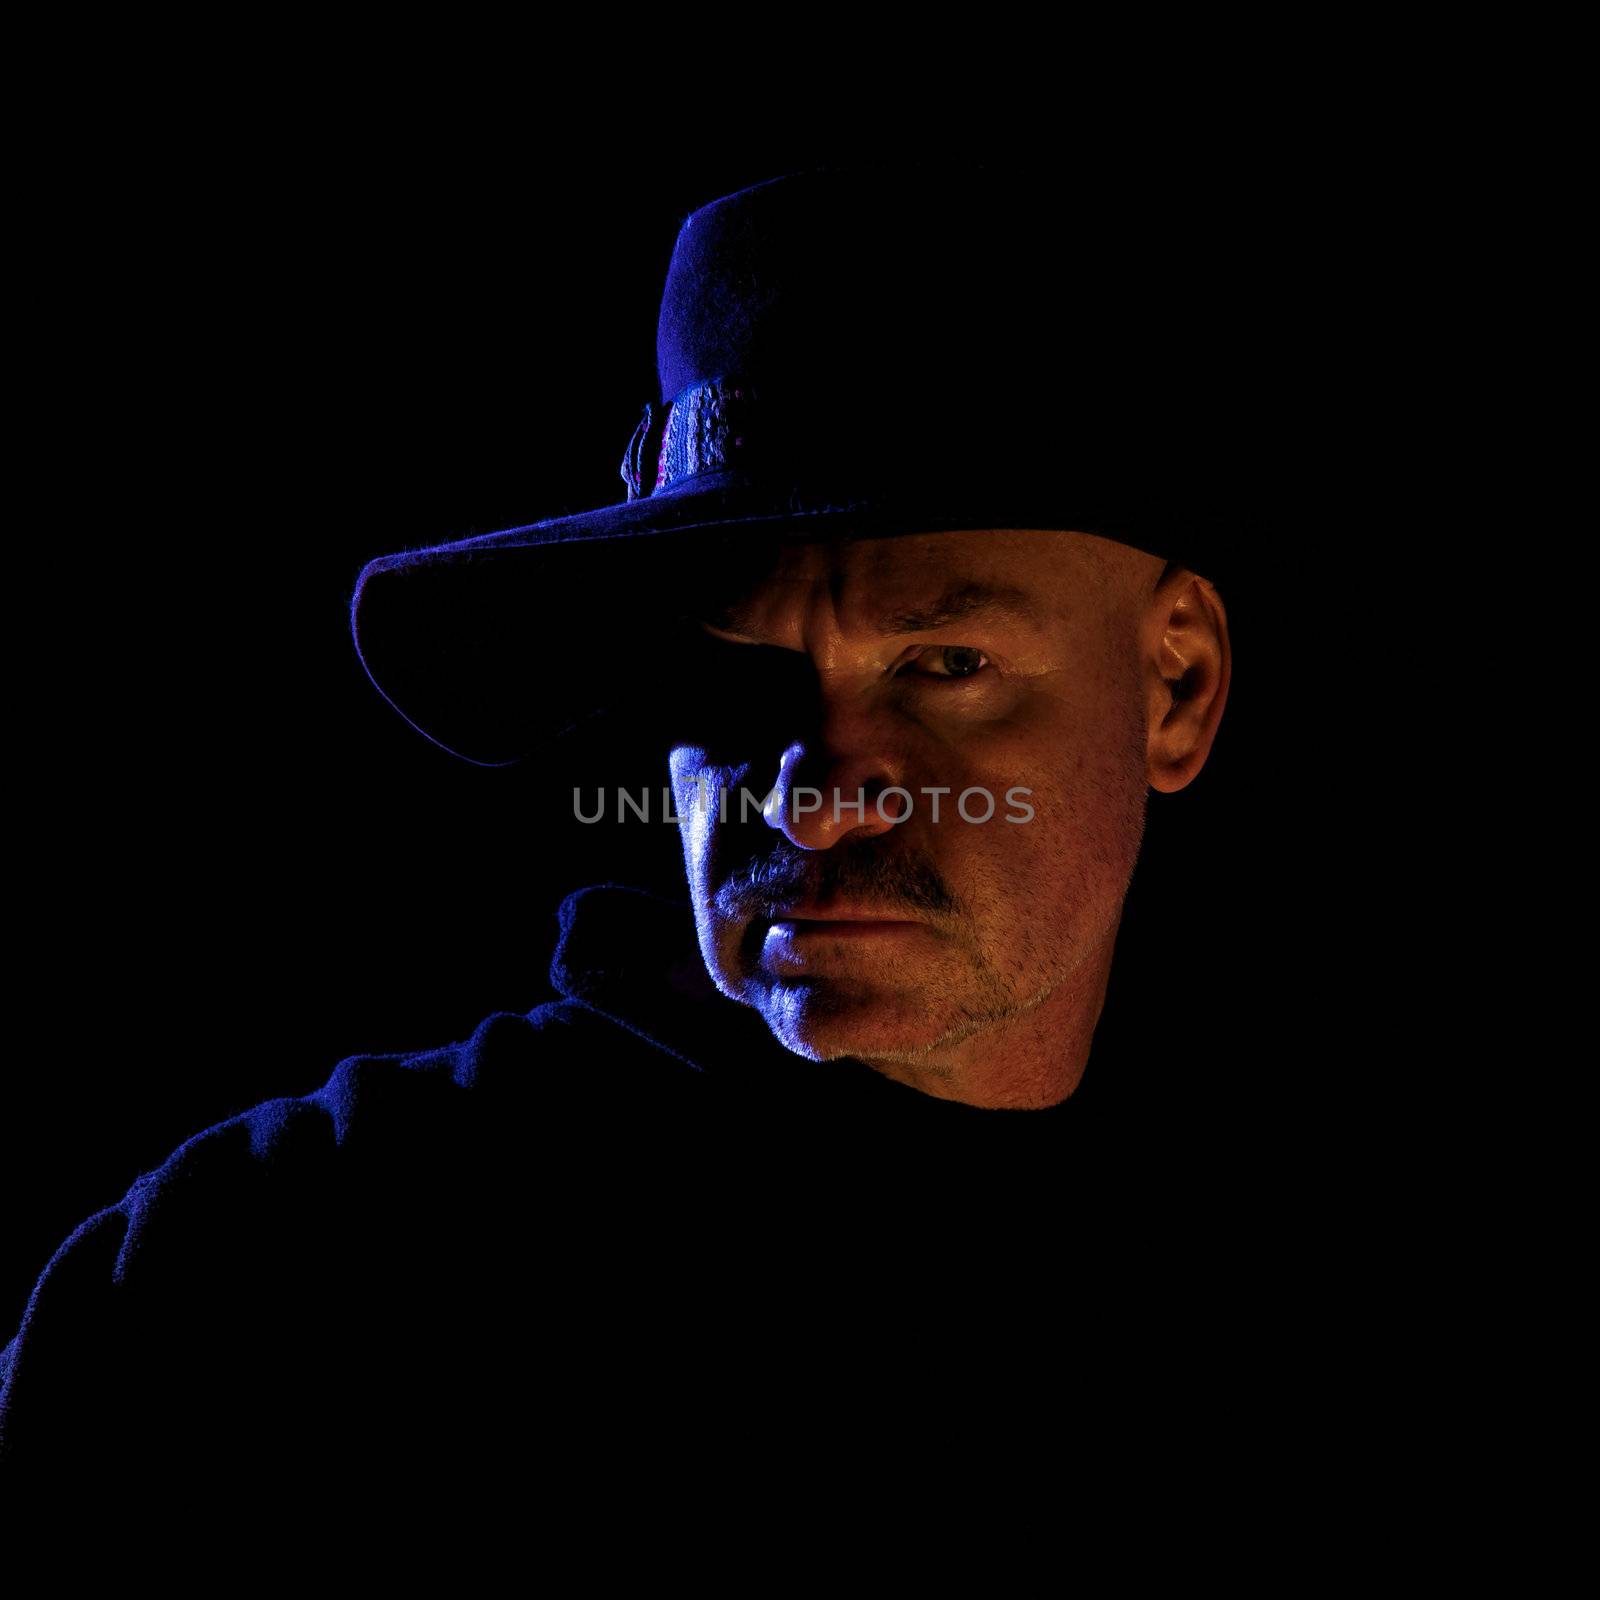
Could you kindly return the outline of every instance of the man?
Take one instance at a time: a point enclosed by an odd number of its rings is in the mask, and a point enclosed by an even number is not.
[[[1127,241],[1068,238],[1029,180],[979,171],[795,173],[712,202],[684,222],[667,276],[657,348],[661,391],[627,447],[621,505],[370,562],[352,602],[356,645],[377,687],[427,736],[473,762],[504,764],[589,746],[673,779],[693,909],[605,886],[569,900],[552,976],[564,1000],[486,1019],[469,1040],[415,1055],[350,1058],[315,1095],[273,1101],[195,1137],[56,1252],[0,1365],[5,1452],[64,1470],[108,1452],[171,1446],[173,1460],[371,1471],[474,1448],[507,1416],[551,1418],[535,1329],[565,1367],[609,1374],[604,1425],[678,1425],[685,1371],[725,1382],[755,1351],[738,1330],[773,1325],[875,1303],[886,1262],[915,1278],[919,1257],[895,1225],[903,1207],[979,1178],[980,1203],[941,1207],[919,1244],[997,1262],[993,1217],[1043,1217],[1093,1171],[1132,1196],[1176,1146],[1166,1138],[1213,1080],[1194,1060],[1192,1029],[1166,1050],[1128,1047],[1099,1071],[1115,948],[1151,790],[1182,790],[1207,761],[1229,691],[1231,654],[1223,572],[1245,551],[1261,444],[1231,408],[1255,384],[1237,266],[1182,281]],[[594,604],[623,648],[595,650]],[[709,1315],[724,1332],[713,1359],[696,1331]],[[1192,1010],[1175,965],[1163,992]],[[593,1437],[560,1418],[569,1447]]]

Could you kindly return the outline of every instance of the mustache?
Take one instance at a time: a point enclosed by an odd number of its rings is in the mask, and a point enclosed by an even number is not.
[[[888,853],[872,839],[855,845],[841,844],[825,851],[803,851],[785,841],[764,857],[752,861],[720,888],[715,897],[718,912],[731,919],[774,918],[794,902],[844,899],[882,911],[909,910],[932,914],[952,914],[961,908],[932,862],[921,856]]]

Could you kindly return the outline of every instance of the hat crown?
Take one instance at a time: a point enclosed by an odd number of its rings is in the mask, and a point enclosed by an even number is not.
[[[782,176],[723,197],[693,212],[677,234],[658,319],[657,358],[662,402],[721,379],[753,383],[786,448],[766,463],[804,478],[807,463],[827,463],[856,482],[903,481],[908,471],[1039,474],[1124,500],[1193,499],[1245,432],[1265,425],[1265,415],[1244,416],[1272,386],[1257,379],[1279,341],[1262,260],[1247,256],[1235,219],[1203,200],[1091,189],[1065,169],[970,166],[947,168],[828,168]]]
[[[931,354],[926,312],[954,276],[971,234],[952,226],[929,174],[885,174],[872,169],[825,169],[775,178],[712,202],[693,213],[680,229],[669,268],[658,324],[657,356],[662,402],[693,386],[728,374],[782,382],[785,387],[821,386],[845,373],[881,372],[896,361],[927,367]],[[971,174],[952,186],[974,188]]]

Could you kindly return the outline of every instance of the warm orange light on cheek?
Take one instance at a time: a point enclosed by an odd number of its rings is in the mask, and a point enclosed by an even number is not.
[[[922,708],[918,721],[930,745],[948,765],[980,776],[971,781],[985,781],[1012,771],[1036,771],[1051,765],[1064,739],[1070,739],[1078,722],[1060,698],[1032,683],[1005,683],[988,692],[975,693],[958,706]]]

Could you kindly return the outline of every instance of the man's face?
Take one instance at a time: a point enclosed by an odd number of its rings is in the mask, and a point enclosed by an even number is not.
[[[1149,780],[1147,618],[1163,562],[1109,541],[1073,532],[981,530],[780,548],[758,558],[703,607],[704,654],[697,652],[670,761],[699,939],[708,970],[722,993],[758,1009],[781,1044],[813,1060],[852,1056],[933,1092],[964,1099],[958,1069],[997,1029],[1103,982],[1142,835]]]

